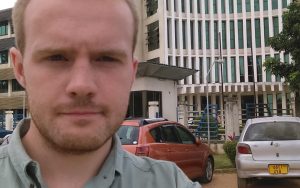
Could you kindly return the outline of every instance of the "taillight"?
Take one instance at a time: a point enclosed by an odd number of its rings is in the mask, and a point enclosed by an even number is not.
[[[238,153],[243,154],[252,154],[250,147],[248,144],[238,144],[237,149]]]
[[[136,150],[135,155],[140,156],[149,156],[149,146],[138,146],[137,148],[136,146]]]

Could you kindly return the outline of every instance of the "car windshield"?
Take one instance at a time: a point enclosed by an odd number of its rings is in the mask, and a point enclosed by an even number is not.
[[[283,140],[300,140],[300,123],[296,122],[267,122],[265,123],[259,123],[250,125],[246,131],[244,138],[244,141],[262,141]]]
[[[122,145],[134,145],[138,144],[138,139],[139,127],[132,126],[128,126],[122,125],[119,129],[117,133],[120,138]]]

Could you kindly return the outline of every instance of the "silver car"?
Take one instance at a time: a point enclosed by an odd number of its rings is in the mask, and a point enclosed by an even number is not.
[[[272,177],[277,178],[300,177],[300,117],[283,117],[275,116],[273,117],[256,118],[247,120],[245,127],[242,132],[237,146],[236,157],[236,165],[238,180],[238,188],[245,188],[248,186],[250,178],[257,178]]]

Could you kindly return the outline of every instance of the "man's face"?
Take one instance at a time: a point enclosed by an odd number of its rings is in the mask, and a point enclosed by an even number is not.
[[[101,147],[112,135],[117,130],[125,115],[127,108],[130,90],[135,75],[137,64],[132,58],[133,34],[133,19],[129,8],[123,0],[91,0],[87,1],[71,0],[54,0],[48,1],[32,0],[27,7],[25,14],[25,50],[20,68],[18,79],[26,89],[31,114],[33,121],[31,126],[36,126],[39,131],[40,136],[58,150],[70,152],[86,152],[95,150]]]

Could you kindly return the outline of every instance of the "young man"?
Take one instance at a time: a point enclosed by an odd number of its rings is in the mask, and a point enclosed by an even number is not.
[[[122,150],[119,139],[115,134],[125,116],[127,108],[130,90],[135,77],[138,62],[133,58],[137,29],[137,18],[132,3],[128,0],[18,0],[13,11],[13,19],[16,37],[16,47],[10,50],[16,78],[25,89],[27,94],[31,118],[22,121],[14,131],[9,144],[0,148],[0,187],[24,187],[75,188],[85,187],[140,188],[165,187],[192,188],[200,187],[199,183],[193,183],[173,164],[146,158],[144,159],[134,156]]]

